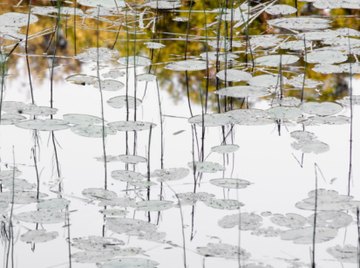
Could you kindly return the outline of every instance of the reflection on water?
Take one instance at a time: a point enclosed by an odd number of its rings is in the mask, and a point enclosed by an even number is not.
[[[0,125],[0,206],[3,267],[188,267],[240,267],[253,268],[286,267],[355,267],[358,263],[359,192],[357,167],[358,155],[359,53],[360,49],[359,4],[356,0],[336,1],[176,1],[77,0],[73,1],[1,1],[0,30],[1,66]]]

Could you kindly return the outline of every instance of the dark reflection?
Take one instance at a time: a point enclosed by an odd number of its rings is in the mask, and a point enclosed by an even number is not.
[[[217,22],[218,13],[209,11],[217,9],[220,13],[219,1],[183,1],[181,12],[165,10],[159,11],[141,8],[142,2],[136,1],[130,2],[133,8],[125,13],[125,9],[119,10],[120,15],[111,17],[104,17],[99,22],[91,16],[83,17],[77,16],[75,25],[73,16],[61,16],[60,29],[55,39],[56,15],[46,16],[39,16],[39,21],[30,25],[28,50],[30,57],[30,66],[32,73],[36,73],[37,81],[43,82],[50,66],[50,59],[56,49],[56,65],[63,65],[63,72],[59,73],[55,72],[54,80],[61,79],[66,75],[80,72],[82,63],[74,60],[76,42],[77,52],[83,51],[83,49],[96,46],[95,28],[98,22],[100,30],[100,46],[117,49],[122,56],[145,55],[151,58],[154,64],[148,71],[155,74],[158,78],[161,88],[166,90],[177,100],[183,97],[189,87],[189,95],[192,102],[198,103],[201,99],[199,93],[207,90],[211,92],[226,85],[236,85],[240,83],[225,83],[221,81],[216,81],[216,71],[226,68],[238,68],[251,71],[251,57],[256,57],[259,51],[262,55],[265,51],[257,50],[250,52],[251,36],[267,34],[289,34],[288,31],[269,28],[266,21],[275,17],[263,12],[254,19],[247,29],[246,25],[233,29],[236,22],[226,21]],[[242,43],[241,47],[229,48],[230,52],[234,52],[239,57],[233,62],[216,64],[214,60],[210,62],[212,66],[208,72],[204,71],[188,72],[187,78],[185,72],[177,72],[164,69],[165,64],[173,61],[194,58],[199,58],[200,53],[209,52],[215,52],[216,48],[209,45],[210,40],[216,42],[218,34],[222,36],[220,44],[226,39],[229,43],[238,41]],[[309,64],[306,70],[306,78],[324,82],[321,91],[321,96],[312,95],[312,90],[307,90],[305,97],[309,99],[318,98],[322,100],[334,100],[343,96],[347,91],[346,74],[334,75],[323,75],[310,70],[314,66]],[[335,9],[330,12],[312,8],[311,3],[298,3],[299,10],[298,15],[313,15],[331,17],[333,29],[344,27],[359,29],[359,10]],[[1,13],[12,12],[28,13],[28,7],[29,1],[19,1],[19,7],[14,6],[13,0],[2,1]],[[24,56],[24,40],[19,40],[22,45],[17,48],[7,64],[9,69],[15,69],[17,61]],[[159,50],[150,50],[143,43],[147,41],[160,42],[166,46]],[[32,6],[57,6],[57,1],[34,1]],[[237,9],[237,1],[226,0],[221,2],[223,9],[233,7]],[[285,95],[300,97],[300,90],[285,89]],[[85,13],[93,9],[78,5],[79,10]],[[9,41],[0,37],[2,44],[17,43],[13,40]],[[11,50],[11,46],[4,46],[1,53],[7,53]],[[294,0],[277,2],[294,6]],[[208,101],[216,103],[216,97],[211,94]],[[257,6],[259,1],[250,1],[252,6]],[[143,21],[135,21],[134,11],[137,18],[142,17]],[[243,102],[234,102],[233,105],[240,107]],[[63,1],[63,7],[74,7]],[[304,63],[300,61],[295,66],[302,67]],[[185,21],[173,20],[177,17],[181,17]],[[121,25],[112,23],[107,21],[118,21]],[[26,27],[22,27],[22,33],[26,34]],[[24,73],[23,69],[11,73]],[[247,35],[250,35],[250,43],[247,42]],[[262,74],[257,68],[255,74]],[[156,17],[156,27],[152,26]],[[218,52],[225,52],[222,47]],[[284,49],[281,53],[289,53]],[[355,61],[350,56],[349,61]],[[204,8],[209,12],[203,13]],[[275,67],[274,73],[278,74]]]

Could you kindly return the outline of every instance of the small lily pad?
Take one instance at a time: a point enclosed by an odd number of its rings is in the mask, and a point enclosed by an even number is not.
[[[209,182],[214,185],[219,187],[231,189],[242,189],[246,188],[251,184],[249,181],[241,179],[229,178],[218,178],[214,179],[211,179]]]
[[[45,230],[29,230],[29,231],[25,233],[20,236],[20,240],[27,243],[42,243],[50,241],[56,239],[58,236],[58,232],[54,231],[50,232],[48,232]]]

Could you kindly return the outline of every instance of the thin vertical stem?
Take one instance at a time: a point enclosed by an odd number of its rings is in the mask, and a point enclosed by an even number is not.
[[[150,191],[151,193],[150,184],[150,163],[151,141],[152,129],[152,125],[150,125],[149,135],[148,144],[147,167],[147,180],[149,184],[147,187],[147,200],[150,200]],[[150,210],[148,213],[148,220],[150,223],[151,219]]]
[[[104,188],[106,191],[108,186],[107,181],[107,157],[106,153],[105,132],[105,122],[104,107],[103,94],[101,86],[100,73],[100,67],[99,60],[100,62],[99,55],[99,17],[100,9],[98,6],[97,14],[97,18],[98,18],[97,22],[96,33],[96,38],[97,58],[96,62],[97,68],[97,74],[98,86],[100,95],[101,107],[102,130],[102,147],[103,151],[104,169]]]

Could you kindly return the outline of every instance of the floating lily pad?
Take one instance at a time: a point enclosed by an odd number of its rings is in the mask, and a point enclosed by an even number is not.
[[[143,163],[147,162],[147,159],[144,157],[136,155],[119,155],[119,160],[123,162],[123,163],[130,164],[134,164]]]
[[[354,205],[352,202],[353,197],[346,195],[340,195],[337,191],[320,188],[317,192],[317,211],[338,211],[347,210],[351,209]],[[315,191],[310,191],[308,194],[309,197],[295,204],[296,208],[307,210],[314,210],[315,204]]]
[[[38,21],[38,17],[34,15],[30,14],[30,18],[29,15],[27,13],[9,12],[1,15],[0,16],[0,21],[1,21],[0,25],[2,26],[21,27],[28,25],[28,23],[31,24],[35,23]]]
[[[206,161],[200,162],[194,161],[196,162],[189,162],[188,165],[191,168],[196,168],[197,173],[198,172],[207,173],[213,173],[224,170],[224,168],[221,164],[214,162]]]
[[[292,55],[283,54],[281,55],[271,55],[259,57],[255,59],[255,64],[270,67],[277,67],[281,64],[282,65],[286,65],[296,63],[299,59],[299,57]]]
[[[117,121],[113,122],[107,123],[109,124],[107,125],[119,131],[139,131],[148,130],[151,128],[153,128],[157,125],[155,124],[150,122],[136,121]]]
[[[239,229],[244,231],[249,230],[255,230],[259,228],[262,224],[262,217],[256,214],[252,213],[240,213],[229,215],[223,217],[223,218],[218,221],[218,225],[223,228],[232,228],[240,224]]]
[[[142,101],[141,100],[137,98],[136,101],[134,97],[128,96],[122,95],[124,96],[118,96],[110,98],[107,102],[111,107],[119,109],[122,108],[126,107],[126,106],[131,109],[134,109],[135,105],[135,100],[136,102],[136,107],[139,107],[142,103]],[[128,106],[126,105],[128,102]]]
[[[160,200],[148,200],[144,201],[137,202],[134,207],[138,210],[145,211],[161,211],[172,208],[173,207],[173,203],[172,201]]]
[[[39,209],[58,210],[62,210],[66,208],[70,203],[70,201],[64,198],[54,198],[50,199],[40,200],[37,204],[37,208]]]
[[[274,107],[270,108],[267,110],[266,111],[269,117],[275,120],[295,120],[301,117],[302,117],[302,113],[300,109],[296,107],[286,107],[281,106],[277,107]]]
[[[30,230],[20,236],[20,240],[27,243],[42,243],[50,241],[56,239],[58,236],[58,232],[54,231],[50,232],[48,232],[45,230]]]
[[[241,207],[245,205],[237,200],[231,199],[223,199],[209,198],[211,199],[206,199],[204,202],[206,205],[212,208],[218,209],[229,210],[237,210]]]
[[[98,60],[101,62],[108,62],[112,60],[116,57],[118,57],[119,54],[117,50],[112,50],[108,48],[102,47],[98,47],[100,48],[92,47],[94,48],[89,48],[78,54],[77,53],[76,59],[77,59],[83,62],[95,62]],[[110,1],[112,0],[108,0],[106,1]],[[93,0],[96,1],[98,0]]]
[[[108,91],[116,91],[121,89],[125,87],[124,83],[121,82],[117,80],[108,79],[106,80],[100,80],[100,84],[101,90]],[[93,85],[95,88],[99,88],[99,82],[97,81],[96,80],[93,84]]]
[[[112,231],[120,234],[125,233],[129,235],[135,235],[135,236],[143,233],[152,232],[156,231],[157,227],[156,225],[142,220],[127,218],[111,218],[107,220],[106,224],[108,228]]]
[[[340,63],[346,61],[348,57],[346,55],[339,51],[333,50],[315,50],[311,52],[306,54],[306,57],[304,57],[304,60],[309,63],[314,63],[329,64]]]
[[[169,168],[165,169],[160,169],[154,170],[154,171],[151,175],[151,176],[156,177],[159,182],[171,181],[175,180],[179,180],[184,178],[188,176],[189,172],[189,169],[185,168]]]
[[[145,74],[140,74],[136,76],[136,80],[140,82],[149,82],[156,81],[157,78],[156,75],[155,75],[148,73],[143,73]]]
[[[144,5],[147,6],[153,9],[165,9],[163,10],[169,9],[173,9],[181,7],[181,2],[177,0],[173,1],[155,0],[150,0],[149,2]]]
[[[269,20],[267,22],[270,26],[275,27],[288,29],[305,31],[310,30],[325,29],[330,27],[330,20],[321,18],[307,17],[291,17],[287,18],[281,18]]]
[[[84,85],[90,85],[94,84],[97,80],[97,78],[98,77],[89,75],[83,74],[74,74],[65,78],[65,80],[74,84],[86,86]]]
[[[343,263],[357,263],[358,261],[358,248],[354,246],[347,244],[343,246],[337,245],[333,247],[329,247],[326,251],[340,262]]]
[[[44,193],[38,193],[35,191],[16,191],[14,194],[14,203],[17,204],[28,204],[37,202],[39,196],[39,199],[44,198],[46,198],[48,195]],[[12,202],[13,192],[8,191],[6,192],[0,192],[0,202],[5,202],[9,203]]]
[[[231,189],[242,189],[246,188],[251,184],[249,181],[241,179],[229,178],[218,178],[214,179],[211,179],[209,182],[214,185],[219,187]]]
[[[89,237],[83,237],[73,238],[72,241],[72,246],[76,248],[81,250],[92,251],[100,251],[104,249],[110,249],[119,248],[119,246],[122,246],[126,244],[123,241],[113,237],[91,236],[87,236]]]
[[[204,125],[204,127],[214,127],[226,125],[233,123],[231,119],[227,114],[223,113],[215,113],[213,114],[196,115],[192,117],[187,121],[191,124],[196,124],[200,126]]]
[[[181,205],[193,205],[197,202],[200,201],[206,201],[211,199],[215,197],[215,195],[205,192],[199,192],[195,193],[191,192],[187,192],[185,193],[181,193],[177,194],[177,198],[181,199],[180,200]]]
[[[297,9],[289,5],[279,4],[275,5],[273,5],[267,8],[266,8],[265,12],[271,15],[288,15],[293,14],[297,12]]]
[[[280,77],[276,75],[268,74],[264,74],[266,75],[258,75],[253,77],[248,81],[249,85],[254,86],[268,88],[268,90],[274,91],[275,90],[278,88],[280,88]],[[287,81],[286,77],[283,77],[283,83],[285,84],[288,82]]]
[[[117,131],[112,128],[105,126],[103,130],[103,128],[102,125],[76,125],[71,127],[71,131],[76,134],[83,137],[96,138],[102,138],[104,134],[105,136],[109,135],[113,135],[116,134]]]
[[[248,81],[252,78],[252,75],[250,73],[235,69],[228,69],[220,71],[215,75],[220,79],[229,82]]]
[[[271,222],[279,226],[295,229],[303,227],[307,222],[307,218],[301,215],[293,213],[286,213],[285,215],[281,214],[273,214],[271,218],[270,217]]]
[[[111,173],[112,178],[113,178],[120,181],[126,182],[141,181],[145,179],[143,175],[141,173],[133,171],[127,170],[113,170]]]
[[[214,152],[218,153],[223,154],[233,153],[239,149],[239,146],[235,144],[225,144],[223,145],[222,145],[211,147],[211,151]]]
[[[88,198],[92,200],[109,200],[117,197],[117,195],[115,192],[101,188],[87,188],[82,191],[82,193],[83,195]]]
[[[54,131],[63,130],[69,128],[69,126],[65,120],[57,119],[29,119],[31,120],[26,120],[16,123],[15,125],[20,128],[35,130],[44,131]]]
[[[291,145],[294,149],[302,151],[304,153],[313,153],[318,154],[326,152],[330,149],[329,145],[323,142],[316,140],[303,140],[305,141],[301,141],[293,143]]]
[[[320,116],[326,116],[333,115],[340,112],[343,108],[340,104],[332,102],[320,102],[322,103],[316,102],[306,102],[301,105],[301,110],[305,112],[305,113],[312,114]]]
[[[20,122],[27,119],[26,117],[18,114],[14,114],[6,113],[1,115],[1,119],[0,124],[3,125],[12,125]]]
[[[175,71],[195,71],[204,70],[208,68],[209,67],[206,61],[198,60],[185,60],[183,61],[179,61],[171,63],[165,66],[165,69],[167,69]]]
[[[291,240],[296,244],[312,244],[313,242],[314,234],[313,236],[314,229],[312,226],[310,227],[306,227],[295,229],[288,230],[284,231],[280,234],[280,238],[283,240]],[[335,238],[338,234],[337,230],[338,229],[318,227],[320,228],[316,228],[315,243],[320,243],[329,241]]]
[[[160,49],[165,47],[165,45],[157,42],[147,42],[143,43],[145,44],[147,48],[152,49]]]
[[[314,7],[321,9],[336,9],[340,8],[355,9],[360,9],[360,3],[356,0],[317,0],[313,3]]]
[[[78,3],[85,6],[94,7],[103,7],[110,8],[125,7],[125,2],[122,0],[78,0]]]
[[[351,224],[353,220],[352,216],[344,212],[340,211],[319,211],[316,216],[317,219],[316,224],[317,227],[322,227],[338,229],[346,227]],[[308,220],[309,224],[312,225],[314,224],[314,215],[309,215]]]
[[[215,257],[229,259],[237,259],[238,257],[242,260],[246,260],[250,258],[251,254],[237,246],[229,245],[231,244],[217,243],[218,244],[212,243],[208,243],[206,247],[197,247],[197,252],[201,255],[205,256],[206,257]]]
[[[86,114],[78,114],[72,113],[70,114],[64,114],[63,117],[64,120],[71,124],[80,125],[84,125],[101,124],[102,122],[102,118],[97,116]]]
[[[54,224],[64,222],[65,217],[64,213],[57,210],[53,210],[43,209],[42,210],[30,211],[20,213],[15,215],[15,218],[20,221],[33,223],[46,224]]]

